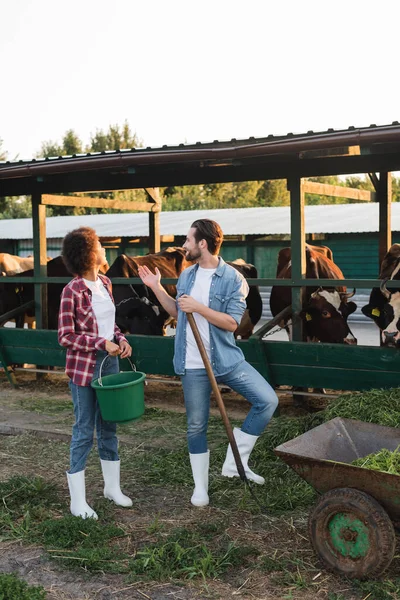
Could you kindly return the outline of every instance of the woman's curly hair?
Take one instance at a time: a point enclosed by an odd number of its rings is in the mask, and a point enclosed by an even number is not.
[[[64,238],[62,248],[62,255],[66,268],[74,275],[81,276],[92,268],[96,261],[97,247],[99,239],[94,229],[87,227],[81,227],[68,233]]]

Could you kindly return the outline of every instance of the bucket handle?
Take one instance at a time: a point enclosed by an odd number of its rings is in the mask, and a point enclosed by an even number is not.
[[[102,369],[104,362],[108,359],[110,355],[108,354],[107,354],[102,361],[100,366],[99,373],[98,381],[99,385],[103,387],[102,378]],[[130,364],[133,371],[136,372],[136,367],[131,361],[129,357],[126,357]]]

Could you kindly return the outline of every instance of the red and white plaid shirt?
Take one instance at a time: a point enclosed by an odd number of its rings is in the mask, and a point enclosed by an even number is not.
[[[93,377],[96,360],[96,352],[100,350],[105,351],[106,339],[98,335],[98,324],[92,306],[92,293],[86,285],[81,277],[76,277],[62,290],[58,324],[58,340],[60,345],[67,348],[66,361],[66,373],[76,385],[89,386]],[[113,301],[110,279],[102,275],[98,275]],[[114,328],[115,342],[118,344],[126,339],[116,324]]]

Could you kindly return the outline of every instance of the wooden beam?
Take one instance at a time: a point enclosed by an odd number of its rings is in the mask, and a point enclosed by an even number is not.
[[[157,204],[161,204],[161,198],[158,187],[153,187],[155,188],[145,188],[146,193],[151,200],[152,201]]]
[[[155,253],[161,251],[160,224],[160,214],[162,206],[162,201],[159,192],[159,187],[154,188],[145,188],[146,193],[149,199],[150,199],[154,202],[153,207],[153,211],[149,213],[149,253]]]
[[[378,191],[379,181],[379,179],[376,173],[368,173],[368,176],[374,187],[375,191]]]
[[[348,156],[353,156],[361,154],[360,150],[360,146],[343,146],[339,147],[329,148],[303,151],[299,153],[299,159],[310,158],[321,158],[325,157]]]
[[[153,212],[158,210],[158,204],[151,202],[122,201],[109,199],[68,196],[51,195],[47,194],[42,196],[42,205],[72,206],[90,208],[101,208],[133,211],[134,210],[149,212]]]
[[[328,184],[309,181],[305,181],[303,184],[303,189],[305,193],[323,195],[351,199],[361,201],[366,201],[368,202],[375,201],[376,197],[375,192],[360,189]]]
[[[149,212],[149,253],[155,253],[161,251],[160,236],[160,212]]]
[[[291,256],[292,268],[291,266],[292,279],[299,280],[305,277],[306,273],[305,234],[304,209],[304,192],[302,182],[300,178],[294,177],[287,181],[290,192],[291,235]],[[300,288],[292,287],[292,304],[293,314],[292,318],[293,330],[293,341],[303,341],[303,326],[302,319],[298,316],[302,309],[303,305],[303,300],[304,288]]]
[[[385,172],[380,173],[377,194],[379,202],[379,272],[380,270],[380,266],[385,255],[391,246],[392,244],[391,219],[392,184],[392,180],[391,173]]]
[[[42,203],[40,194],[32,194],[32,215],[33,235],[34,257],[34,277],[47,276],[47,247],[46,224],[46,206]],[[47,329],[48,325],[47,287],[48,284],[34,283],[34,295],[36,307],[35,315],[36,319],[36,329]]]

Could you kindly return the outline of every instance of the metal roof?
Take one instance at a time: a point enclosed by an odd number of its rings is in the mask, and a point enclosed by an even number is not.
[[[290,235],[290,207],[257,207],[255,208],[181,211],[160,212],[160,235],[185,236],[193,220],[201,218],[211,218],[220,224],[225,235],[255,235],[259,236],[272,235]],[[366,233],[379,231],[379,207],[377,203],[359,204],[314,205],[305,207],[305,228],[307,234],[340,233]],[[89,226],[94,228],[100,237],[149,237],[149,219],[147,213],[120,213],[118,214],[108,214],[48,217],[46,221],[47,238],[62,238],[72,229],[82,226]],[[0,220],[0,239],[32,239],[32,219]],[[400,203],[392,203],[392,231],[400,231]]]
[[[291,142],[306,142],[306,146],[311,141],[313,148],[326,147],[333,141],[338,145],[351,143],[359,145],[364,136],[369,143],[379,136],[379,142],[398,141],[400,132],[400,121],[394,121],[390,124],[380,125],[372,124],[366,127],[359,127],[351,126],[341,129],[330,128],[326,130],[315,132],[311,130],[297,134],[290,132],[283,135],[276,135],[270,134],[265,137],[256,138],[252,137],[246,139],[216,140],[212,142],[197,142],[193,144],[165,145],[158,147],[135,148],[58,156],[54,157],[23,159],[16,161],[0,161],[0,179],[2,177],[1,168],[7,172],[9,168],[54,163],[69,163],[74,161],[77,169],[82,160],[89,158],[94,161],[105,157],[154,154],[186,150],[235,150],[239,152],[244,150],[251,151],[256,146],[262,146],[265,151],[270,147],[277,151],[274,145],[280,143],[282,149],[286,147],[293,149]],[[189,159],[191,153],[186,153]]]
[[[358,128],[352,126],[347,129],[295,134],[289,133],[284,136],[273,136],[240,140],[221,141],[155,148],[138,148],[32,160],[0,163],[0,195],[16,195],[38,193],[59,193],[77,191],[92,191],[192,184],[211,182],[257,180],[329,174],[338,174],[383,171],[395,171],[400,169],[400,124],[396,121],[389,125]],[[342,150],[354,146],[360,149],[358,155],[351,155]]]

